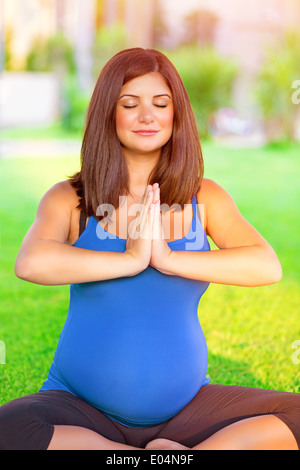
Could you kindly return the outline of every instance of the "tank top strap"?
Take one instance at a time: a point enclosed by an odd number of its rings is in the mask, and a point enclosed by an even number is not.
[[[196,195],[195,195],[192,200],[193,217],[192,222],[192,229],[194,233],[196,231],[197,215],[197,202]]]
[[[86,226],[86,219],[87,217],[85,212],[81,211],[80,215],[79,228],[79,238],[84,231]]]

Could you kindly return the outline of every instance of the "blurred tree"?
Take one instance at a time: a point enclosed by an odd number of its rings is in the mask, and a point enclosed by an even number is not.
[[[265,59],[257,76],[257,80],[254,93],[261,110],[262,116],[265,122],[267,141],[286,140],[296,140],[296,124],[299,111],[299,107],[292,102],[292,85],[294,81],[300,78],[300,34],[298,30],[287,30],[284,34],[279,44],[275,47],[267,47],[266,52]]]
[[[61,126],[69,132],[74,133],[80,136],[82,135],[84,128],[85,118],[90,98],[90,94],[86,93],[80,89],[76,75],[69,75],[63,80],[62,91]]]
[[[198,44],[214,44],[215,36],[215,32],[218,21],[218,17],[212,12],[203,8],[198,10],[194,11],[187,15],[184,20],[185,32],[185,36],[183,42],[185,44],[197,43]]]
[[[39,37],[34,40],[26,59],[26,70],[30,71],[47,72],[54,72],[60,75],[64,75],[68,73],[74,73],[76,69],[75,65],[74,52],[72,45],[66,38],[62,32],[59,32],[48,39],[42,40]]]
[[[69,76],[75,76],[76,68],[73,47],[61,31],[53,36],[43,41],[37,39],[34,41],[26,59],[26,70],[34,72],[51,72],[56,74],[58,82],[59,91],[58,112],[60,116],[64,116],[65,110],[70,109],[69,98],[65,91],[66,87],[65,83]]]
[[[14,70],[13,61],[12,45],[13,35],[13,31],[11,27],[10,26],[6,26],[4,30],[4,38],[5,50],[3,47],[3,55],[4,55],[3,59],[4,65],[3,63],[4,69],[5,70],[10,71]]]
[[[231,105],[233,85],[238,73],[238,68],[235,61],[222,57],[216,52],[212,46],[199,47],[196,43],[193,45],[185,45],[174,51],[166,53],[180,74],[190,99],[195,115],[201,137],[208,137],[211,131],[210,126],[211,119],[213,115],[218,109]]]
[[[92,47],[93,61],[93,74],[95,79],[97,79],[100,72],[103,67],[108,60],[115,54],[128,46],[127,37],[125,27],[123,23],[116,23],[109,26],[103,27],[96,33],[95,39],[94,43]]]
[[[97,5],[95,0],[76,0],[77,8],[77,15],[76,34],[74,42],[76,66],[77,66],[78,84],[82,92],[90,92],[93,85],[93,65],[92,48],[95,37]]]
[[[168,28],[165,22],[162,4],[162,0],[153,0],[153,37],[152,39],[153,47],[158,49],[163,46],[162,45]]]

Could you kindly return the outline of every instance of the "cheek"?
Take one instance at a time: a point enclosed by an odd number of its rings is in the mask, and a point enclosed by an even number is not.
[[[116,130],[117,134],[126,128],[127,119],[125,114],[120,111],[117,110],[116,115],[115,121],[116,123]]]
[[[165,128],[172,132],[173,128],[174,118],[174,114],[175,113],[171,112],[167,114],[163,117],[163,122],[162,122]]]
[[[116,133],[117,137],[121,143],[121,144],[126,145],[127,142],[128,144],[128,139],[131,138],[131,130],[134,126],[134,118],[130,112],[130,114],[125,112],[125,113],[121,111],[116,113],[115,124],[116,122]]]

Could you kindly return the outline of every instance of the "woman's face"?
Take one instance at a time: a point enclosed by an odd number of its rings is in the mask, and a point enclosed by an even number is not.
[[[116,129],[117,135],[124,149],[137,154],[151,153],[159,151],[162,146],[166,144],[172,135],[174,114],[172,96],[171,92],[162,75],[158,72],[152,72],[136,78],[130,81],[123,86],[121,91],[116,110]]]

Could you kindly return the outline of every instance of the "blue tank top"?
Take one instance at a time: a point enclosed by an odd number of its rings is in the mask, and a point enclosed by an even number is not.
[[[85,283],[71,284],[70,289],[70,302],[68,314],[47,379],[40,390],[65,390],[84,400],[101,411],[110,418],[126,426],[135,427],[147,427],[166,421],[181,411],[192,399],[203,385],[207,384],[207,348],[205,338],[198,317],[198,304],[209,283],[176,276],[165,275],[149,265],[145,270],[134,276]],[[95,217],[91,216],[86,228],[73,246],[99,251],[125,252],[126,241],[104,230]],[[196,197],[192,199],[193,213],[192,225],[187,237],[167,243],[173,251],[210,251],[209,243],[197,213]]]

